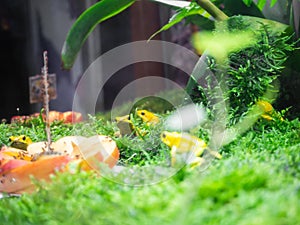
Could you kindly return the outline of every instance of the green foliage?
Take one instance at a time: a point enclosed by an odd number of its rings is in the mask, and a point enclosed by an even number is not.
[[[257,5],[260,10],[264,10],[263,9],[266,5],[267,4],[267,0],[258,0],[257,3],[256,3],[252,0],[243,0],[243,1],[247,6],[251,6],[251,4],[258,4]],[[271,0],[270,3],[270,7],[273,7],[275,5],[278,0]]]
[[[143,157],[125,162],[133,153],[139,152],[141,147],[154,149],[167,153],[168,149],[161,143],[156,135],[160,131],[158,127],[142,138],[138,137],[113,137],[120,145],[122,153],[121,162],[128,170],[122,171],[114,177],[99,176],[91,172],[79,172],[75,174],[59,173],[52,177],[52,182],[47,184],[41,181],[35,181],[39,190],[32,194],[26,194],[20,197],[12,197],[1,199],[0,204],[0,217],[2,222],[8,225],[13,224],[116,224],[150,224],[154,222],[158,224],[255,224],[299,224],[300,174],[300,124],[299,120],[272,121],[258,120],[253,128],[228,145],[223,147],[221,151],[224,159],[215,161],[205,170],[200,169],[188,170],[184,167],[171,177],[165,177],[164,181],[155,184],[149,183],[157,175],[155,171],[162,160],[160,155],[152,155],[148,152],[150,158]],[[51,128],[55,139],[62,135],[70,134],[75,131],[89,135],[102,132],[108,134],[113,133],[116,128],[114,124],[91,116],[87,122],[73,125],[53,124]],[[26,132],[34,137],[36,133],[43,132],[43,127],[35,123],[35,130],[28,126],[0,124],[0,139],[5,141],[10,133]],[[139,187],[122,184],[129,179],[131,184],[153,184]],[[152,131],[148,128],[140,125],[143,131]],[[172,172],[168,166],[164,165],[166,172]],[[137,126],[139,121],[134,121]]]
[[[177,10],[176,14],[175,14],[170,18],[169,22],[151,36],[149,39],[151,39],[159,33],[167,30],[176,24],[180,22],[184,19],[186,18],[190,18],[195,15],[201,16],[205,18],[204,21],[205,21],[208,19],[212,19],[211,15],[208,13],[203,9],[196,3],[195,2],[191,2],[187,7],[184,7],[178,10]],[[195,16],[194,19],[192,20],[196,20]]]
[[[0,124],[0,131],[1,129],[0,140],[2,145],[8,145],[9,143],[9,137],[11,136],[15,136],[24,135],[28,136],[35,142],[41,141],[45,141],[46,139],[46,134],[44,129],[45,125],[44,124],[40,118],[34,118],[24,122],[18,123],[7,124],[5,123]],[[51,124],[51,129],[52,137],[53,141],[57,140],[58,138],[70,135],[72,135],[74,127],[68,124],[64,124],[61,122],[56,121]]]
[[[253,37],[253,32],[242,32],[244,33],[239,32],[233,33],[235,32],[223,32],[222,34],[218,33],[216,34],[209,32],[200,32],[193,37],[194,46],[200,54],[208,50],[208,54],[214,57],[219,63],[227,59],[229,54],[250,46],[254,44],[257,41]]]
[[[92,32],[96,25],[112,17],[126,9],[132,5],[136,0],[102,0],[89,8],[84,12],[80,16],[75,22],[72,26],[68,33],[61,52],[62,64],[63,68],[70,69],[73,65],[75,61],[77,55],[88,36]],[[175,1],[155,0],[151,0],[154,2],[176,8],[179,11],[170,19],[169,23],[164,26],[158,31],[152,35],[149,39],[153,37],[157,34],[163,31],[168,29],[174,25],[181,21],[185,18],[187,18],[189,22],[194,21],[198,24],[201,24],[207,26],[207,20],[208,18],[212,19],[211,15],[208,13],[197,4],[193,2],[189,3],[185,1]],[[199,20],[199,16],[205,18],[205,21],[200,18]],[[207,27],[212,27],[211,23]],[[195,17],[196,14],[198,17]]]
[[[163,128],[163,123],[153,127],[144,124],[137,118],[131,117],[135,129],[131,135],[120,136],[117,124],[99,117],[90,116],[87,122],[70,125],[57,122],[51,125],[52,137],[54,141],[64,136],[75,135],[91,136],[97,134],[109,135],[117,142],[121,156],[119,164],[127,167],[113,177],[101,177],[93,173],[80,172],[73,174],[64,173],[53,176],[50,185],[40,181],[35,181],[39,190],[31,195],[27,194],[20,197],[3,198],[0,202],[0,217],[3,224],[119,224],[282,224],[300,224],[300,163],[300,124],[299,120],[270,121],[258,120],[252,128],[221,149],[223,160],[213,161],[204,172],[202,167],[191,170],[183,168],[171,177],[165,177],[164,182],[150,183],[158,174],[156,169],[164,167],[166,175],[173,171],[166,162],[169,162],[169,148],[161,143],[159,135]],[[227,97],[230,104],[230,123],[235,124],[255,101],[263,95],[280,73],[288,52],[294,49],[288,37],[281,36],[284,26],[274,23],[270,26],[255,22],[256,18],[234,17],[217,27],[217,32],[234,31],[246,28],[256,30],[257,41],[253,46],[226,52],[228,56],[228,64],[221,64],[213,57],[208,58],[209,67],[221,78],[230,77],[224,83],[228,88]],[[102,0],[84,13],[74,25],[66,41],[63,58],[66,67],[71,67],[76,55],[85,39],[97,23],[112,16],[128,7],[133,1]],[[45,140],[44,125],[39,119],[25,124],[0,124],[0,142],[7,145],[9,135],[27,134],[34,141]],[[203,88],[196,85],[192,94],[195,101],[209,104],[210,99],[206,99]],[[208,140],[215,138],[204,128],[199,128],[194,134]],[[139,187],[121,184],[128,180],[133,184],[147,185]],[[266,1],[258,1],[262,4]]]
[[[160,140],[160,135],[163,129],[163,125],[162,121],[158,124],[154,126],[149,126],[141,121],[142,120],[131,115],[131,120],[133,124],[133,129],[131,135],[125,135],[121,137],[115,139],[120,150],[121,158],[120,163],[123,165],[150,165],[161,164],[168,165],[169,157],[169,151],[168,147],[162,144]]]
[[[127,8],[134,3],[134,0],[102,0],[89,8],[84,12],[83,12],[73,25],[70,30],[65,41],[62,51],[61,55],[62,59],[62,65],[65,69],[69,69],[72,67],[77,55],[81,48],[84,42],[88,36],[93,30],[97,24],[108,19],[121,12]]]
[[[275,79],[279,76],[283,68],[284,63],[286,60],[290,51],[294,50],[294,43],[290,43],[290,37],[283,37],[278,34],[274,34],[270,28],[262,25],[259,36],[258,35],[259,40],[255,46],[251,47],[235,53],[232,53],[229,58],[230,62],[230,67],[227,72],[228,78],[227,83],[231,114],[234,118],[239,118],[242,114],[246,112],[247,108],[263,96],[267,89],[269,87],[274,84]]]
[[[280,148],[274,154],[267,151],[277,137],[300,127],[298,120],[290,123],[282,124],[272,130],[270,125],[264,124],[257,124],[259,130],[251,131],[238,141],[230,146],[230,154],[223,160],[211,166],[206,172],[202,173],[197,171],[187,174],[183,171],[174,178],[158,184],[137,188],[119,184],[96,176],[90,173],[80,173],[72,175],[66,174],[59,174],[52,179],[52,184],[46,186],[42,185],[37,193],[16,198],[3,199],[0,203],[6,207],[0,207],[0,216],[5,224],[68,224],[76,222],[76,224],[92,224],[96,222],[100,224],[149,224],[155,221],[159,224],[197,224],[201,223],[212,224],[218,223],[237,224],[280,224],[284,223],[291,224],[299,223],[299,179],[292,181],[294,176],[283,168],[294,165],[290,162],[282,159],[294,150],[299,156],[299,148],[291,146],[295,143],[287,143],[281,147],[277,144],[273,145],[274,149]],[[255,143],[262,145],[249,151],[249,143]],[[152,173],[144,173],[142,177],[152,176]],[[122,173],[118,176],[126,175]],[[280,141],[284,140],[283,136]],[[282,151],[285,147],[286,151]]]
[[[229,46],[226,50],[227,52],[220,58],[221,52],[215,53],[214,58],[208,59],[208,67],[219,80],[223,88],[221,87],[228,101],[230,118],[229,125],[236,124],[248,110],[250,106],[254,104],[258,99],[263,97],[268,88],[272,87],[276,79],[284,68],[284,64],[288,57],[289,53],[295,49],[295,43],[291,41],[291,37],[282,35],[285,26],[279,24],[271,27],[267,24],[261,23],[260,19],[254,24],[250,23],[255,20],[240,16],[236,17],[232,17],[227,21],[220,24],[213,35],[219,38],[216,46],[222,46],[222,38],[224,37],[225,46]],[[253,33],[255,42],[252,42],[252,47],[242,47],[238,50],[231,48],[224,31],[229,30],[231,35],[235,34],[239,37],[239,32],[243,32],[255,29]],[[207,99],[203,99],[203,94],[196,94],[197,90],[203,93],[211,93],[212,96],[214,91],[209,86],[204,89],[198,86],[191,94],[195,102],[207,102]],[[237,40],[232,38],[232,43],[239,43]],[[202,45],[206,47],[206,42],[203,40]],[[228,59],[224,60],[227,53]],[[207,52],[210,54],[210,48]],[[188,87],[190,91],[192,88]],[[212,44],[208,46],[214,46]]]

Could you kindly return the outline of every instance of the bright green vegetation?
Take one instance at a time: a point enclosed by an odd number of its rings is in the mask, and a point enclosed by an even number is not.
[[[184,169],[165,181],[151,185],[139,187],[134,187],[120,184],[104,178],[97,177],[90,173],[81,172],[77,174],[56,174],[50,184],[37,183],[39,189],[36,193],[15,197],[0,199],[0,216],[2,224],[140,224],[285,224],[300,224],[300,122],[297,120],[272,122],[259,120],[250,130],[230,144],[221,149],[223,160],[214,160],[210,166],[204,171],[195,170],[189,171]],[[117,129],[114,123],[91,117],[89,124],[85,123],[74,125],[52,124],[53,139],[79,132],[85,132],[87,136],[99,133],[112,135]],[[152,164],[154,168],[161,160],[160,154],[150,154],[142,156],[146,150],[145,146],[151,147],[147,134],[144,138],[114,137],[120,146],[121,156],[123,161],[131,155],[140,151],[141,158],[131,161],[130,165],[137,164],[139,160],[145,161],[141,164]],[[30,136],[34,141],[43,140],[43,126],[36,120],[34,125],[13,126],[1,123],[1,141],[6,144],[10,134],[24,133]],[[146,180],[153,175],[153,169],[140,174],[136,169],[136,175],[131,174],[131,179],[142,179]],[[157,151],[165,154],[167,149],[157,137],[155,141]],[[128,178],[128,174],[121,172],[118,176],[119,180]],[[131,141],[136,144],[123,146]]]
[[[277,78],[281,75],[285,63],[292,51],[296,51],[295,43],[292,39],[292,34],[290,37],[286,34],[285,36],[270,24],[263,24],[259,19],[255,22],[244,16],[234,16],[229,18],[226,22],[220,23],[214,34],[209,36],[211,38],[215,37],[219,38],[219,42],[223,40],[221,47],[212,42],[211,52],[216,51],[216,55],[220,56],[219,49],[227,44],[229,49],[228,58],[226,61],[218,62],[215,57],[209,57],[207,64],[211,70],[220,82],[224,82],[226,93],[225,97],[228,102],[229,108],[229,125],[235,124],[247,113],[248,109],[260,99],[265,97],[269,101],[273,101],[278,93],[278,82]],[[204,102],[207,107],[211,107],[210,103],[207,99],[207,94],[213,96],[214,91],[210,76],[206,80],[209,86],[205,88],[196,85],[190,93],[194,102]],[[238,50],[232,51],[232,45],[236,48],[245,43],[245,39],[239,40],[240,36],[250,30],[254,35],[252,38],[256,41],[249,46]],[[273,90],[271,96],[265,96],[267,89],[271,87]],[[223,41],[228,34],[230,38]],[[238,40],[231,41],[235,36]],[[204,46],[207,47],[205,42]]]
[[[255,225],[276,224],[300,224],[300,124],[299,120],[267,121],[260,118],[254,125],[248,123],[245,131],[233,141],[219,149],[224,159],[212,161],[209,167],[204,170],[202,167],[192,170],[184,168],[169,178],[157,183],[151,183],[159,168],[169,169],[170,149],[162,143],[159,136],[164,127],[160,124],[150,128],[143,124],[140,119],[132,117],[132,125],[137,128],[132,134],[121,136],[116,123],[107,120],[105,116],[92,117],[83,123],[68,125],[56,122],[51,127],[53,141],[65,136],[74,135],[91,136],[97,134],[108,135],[116,141],[120,151],[119,164],[129,169],[119,173],[114,178],[98,177],[94,173],[80,172],[73,174],[66,173],[53,175],[52,183],[45,184],[41,181],[35,181],[38,188],[37,192],[16,197],[4,198],[0,200],[0,224],[46,224],[50,225],[63,224],[128,224],[132,225],[157,224],[229,224]],[[246,16],[231,17],[208,28],[215,27],[213,34],[220,34],[224,39],[224,34],[247,29],[258,31],[255,44],[235,51],[229,49],[221,60],[210,57],[208,65],[218,78],[221,84],[228,88],[222,90],[229,107],[227,128],[240,122],[252,105],[261,97],[269,97],[271,101],[277,96],[264,96],[268,90],[280,76],[290,53],[295,50],[295,44],[287,32],[283,35],[286,26],[281,24]],[[62,51],[63,64],[65,68],[71,68],[78,52],[89,34],[97,24],[119,13],[132,4],[134,0],[103,0],[84,12],[71,29]],[[0,124],[0,142],[8,145],[8,136],[27,134],[34,142],[45,140],[44,126],[38,118],[31,122],[16,125]],[[193,7],[177,6],[179,10],[176,15],[162,30],[165,30],[185,18],[201,27],[207,19],[202,9],[196,16],[195,11],[199,8],[195,3]],[[214,118],[214,104],[209,101],[203,93],[203,88],[191,79],[186,89],[196,103],[203,103]],[[195,129],[190,131],[209,142],[215,139],[208,129]],[[216,16],[218,22],[226,19],[218,19],[222,13],[211,9],[209,13]],[[259,1],[256,10],[263,8],[267,1]],[[124,185],[128,180],[133,184],[148,184],[143,186]],[[198,4],[204,8],[206,1],[198,0]],[[230,1],[213,1],[223,3],[227,7]],[[250,6],[252,1],[242,1]],[[222,45],[226,44],[229,40],[223,40]],[[160,0],[152,0],[160,4]],[[175,1],[182,4],[187,2]],[[272,5],[277,1],[270,1]],[[229,60],[224,60],[225,55]]]

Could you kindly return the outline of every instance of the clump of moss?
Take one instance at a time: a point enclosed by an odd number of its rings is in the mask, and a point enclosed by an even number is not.
[[[220,81],[222,90],[225,91],[225,99],[228,101],[229,125],[236,124],[240,119],[257,100],[262,97],[268,88],[272,88],[276,79],[280,76],[290,52],[295,51],[295,42],[292,41],[292,36],[283,35],[282,33],[266,24],[259,21],[252,25],[247,20],[243,21],[241,17],[232,17],[227,22],[225,27],[221,24],[214,33],[221,36],[224,29],[231,32],[244,31],[249,29],[255,33],[256,43],[250,47],[245,48],[235,52],[230,53],[226,64],[217,62],[214,58],[209,56],[207,61],[208,67]],[[191,96],[194,102],[201,102],[209,105],[210,103],[205,94],[214,92],[213,88],[209,85],[211,82],[208,76],[207,81],[208,87],[195,86]]]

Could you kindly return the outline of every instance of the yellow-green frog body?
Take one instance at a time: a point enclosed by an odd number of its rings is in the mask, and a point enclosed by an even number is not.
[[[142,136],[146,135],[147,132],[142,131],[141,129],[133,125],[133,123],[131,120],[130,115],[126,115],[124,116],[116,117],[117,126],[119,127],[121,134],[131,134],[133,130],[134,132],[135,130],[138,136]],[[158,124],[160,120],[158,116],[155,114],[147,110],[141,109],[143,110],[136,110],[136,115],[140,118],[141,118],[143,123],[147,124],[149,127],[153,125]]]
[[[187,133],[172,132],[164,131],[161,135],[161,140],[167,145],[171,148],[171,165],[174,166],[176,162],[176,158],[177,154],[190,154],[186,157],[189,159],[185,161],[189,164],[195,165],[197,165],[201,164],[203,160],[200,156],[202,155],[205,150],[207,150],[210,154],[219,159],[223,158],[222,157],[218,152],[210,150],[206,143],[201,139]]]
[[[141,110],[137,110],[136,112],[139,117],[143,120],[143,122],[150,126],[150,125],[154,125],[159,123],[160,120],[158,116],[155,114],[147,110],[143,110],[145,109]]]
[[[259,106],[263,113],[262,113],[261,117],[269,121],[273,121],[279,119],[282,121],[284,120],[279,113],[275,111],[272,105],[268,102],[263,100],[259,100],[257,103],[258,107]]]
[[[24,150],[27,150],[27,146],[32,143],[32,140],[28,137],[24,135],[19,135],[21,136],[10,136],[9,138],[10,146],[16,148]]]

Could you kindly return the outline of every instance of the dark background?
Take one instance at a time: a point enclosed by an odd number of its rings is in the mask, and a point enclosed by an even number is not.
[[[146,40],[168,20],[171,12],[167,7],[144,1],[138,2],[128,9],[98,26],[92,33],[83,47],[74,66],[70,71],[61,70],[60,52],[67,33],[75,19],[88,7],[97,1],[47,0],[0,0],[0,67],[1,79],[0,102],[1,107],[0,118],[9,121],[13,115],[26,115],[40,111],[42,104],[29,104],[29,96],[28,77],[39,74],[43,65],[42,57],[43,51],[47,50],[49,59],[49,73],[57,73],[57,91],[58,97],[50,102],[50,109],[61,111],[71,110],[73,97],[76,86],[84,71],[94,59],[104,53],[120,45],[133,41]],[[101,92],[98,103],[97,109],[101,111],[109,110],[115,97],[124,86],[135,79],[145,76],[153,75],[158,76],[167,76],[181,84],[186,83],[187,75],[175,68],[152,62],[143,62],[124,68],[109,79]],[[153,38],[171,41],[190,48],[189,40],[190,34],[190,28],[181,25],[178,29],[184,30],[183,34],[173,29]]]
[[[87,67],[100,55],[116,47],[129,42],[147,39],[164,24],[168,21],[172,12],[169,8],[145,1],[136,2],[133,6],[116,16],[102,23],[91,34],[84,45],[72,69],[67,71],[61,69],[60,53],[63,43],[68,31],[75,20],[85,9],[96,2],[96,0],[63,0],[0,0],[0,72],[1,78],[0,101],[0,118],[9,121],[13,115],[26,115],[40,111],[42,104],[29,104],[29,96],[28,77],[33,75],[40,74],[42,65],[42,54],[44,50],[48,50],[49,62],[49,73],[57,73],[57,91],[58,97],[50,102],[50,110],[67,111],[72,109],[72,103],[76,85]],[[136,79],[146,76],[164,76],[184,86],[188,78],[186,74],[173,67],[151,62],[143,62],[123,68],[110,78],[101,91],[96,108],[99,112],[110,110],[115,97],[125,85]],[[299,70],[299,62],[295,61],[300,57],[296,57],[288,62],[290,70],[286,71],[281,83],[282,92],[276,105],[280,110],[293,105],[291,112],[296,115],[300,113]],[[174,42],[191,49],[190,38],[192,28],[181,23],[168,31],[156,36],[155,39],[159,39]],[[277,12],[274,7],[270,12],[264,12],[272,19],[272,15],[281,20],[285,20],[285,15],[278,8]],[[181,58],[180,53],[176,60],[182,60],[182,63],[188,63]],[[88,90],[93,92],[98,90]],[[132,90],[138,92],[140,90]]]

